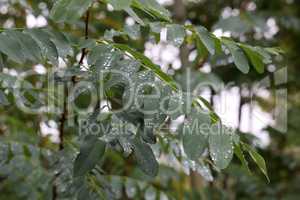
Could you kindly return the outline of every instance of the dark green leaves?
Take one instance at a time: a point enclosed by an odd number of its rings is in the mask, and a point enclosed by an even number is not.
[[[244,143],[242,143],[243,148],[249,153],[251,157],[255,162],[259,168],[265,176],[267,179],[269,183],[270,181],[270,180],[268,176],[266,164],[264,158],[250,146],[248,144]]]
[[[41,54],[41,50],[37,43],[34,41],[32,37],[21,32],[17,31],[6,31],[7,34],[11,39],[16,40],[19,44],[21,48],[23,54],[25,58],[30,60],[34,62],[39,61],[40,61],[42,56]]]
[[[145,21],[134,11],[137,10],[141,11],[144,13],[150,17],[150,18],[169,22],[171,21],[170,16],[171,16],[168,10],[163,7],[158,3],[154,0],[106,0],[106,3],[108,3],[112,5],[116,10],[123,10],[125,11],[139,23],[139,24],[144,25],[146,24],[146,19]]]
[[[74,166],[74,176],[76,177],[85,175],[88,172],[93,169],[100,160],[102,157],[105,151],[106,144],[95,136],[90,135],[86,137],[82,145],[81,144],[80,152],[75,161]]]
[[[0,34],[0,40],[1,44],[0,48],[0,52],[8,56],[8,58],[23,65],[26,61],[30,61],[34,63],[40,63],[48,60],[54,65],[58,65],[58,57],[64,58],[69,55],[73,55],[73,50],[68,39],[64,34],[60,32],[47,29],[26,29],[23,31],[7,30]]]
[[[232,134],[225,126],[221,125],[215,125],[213,129],[215,130],[209,135],[209,147],[210,155],[212,159],[216,166],[220,169],[225,169],[229,164],[232,159],[233,155],[233,147]]]
[[[251,172],[249,168],[248,163],[245,157],[241,148],[240,144],[235,144],[234,147],[234,153],[238,158],[241,162],[244,169],[246,169],[246,170],[250,175],[251,173]]]
[[[214,39],[205,27],[201,26],[197,26],[199,27],[196,27],[196,30],[199,37],[202,42],[209,52],[210,54],[214,54],[215,52],[215,43]]]
[[[71,23],[75,21],[81,17],[86,11],[92,3],[94,1],[92,0],[57,0],[53,7],[51,11],[50,16],[54,21],[59,22],[67,22]]]
[[[132,143],[134,152],[134,156],[139,166],[144,173],[152,177],[156,176],[158,172],[159,166],[158,162],[157,162],[155,157],[150,146],[136,138],[137,139],[132,140]]]
[[[32,37],[38,44],[40,48],[42,51],[43,56],[49,60],[50,60],[53,65],[58,65],[58,53],[57,49],[55,45],[51,40],[50,35],[44,31],[40,29],[30,29],[25,31],[25,33],[26,33]]]
[[[234,62],[236,66],[241,72],[245,73],[245,74],[249,72],[250,69],[248,61],[246,56],[243,51],[235,42],[228,39],[223,39],[222,41],[228,49],[230,52],[232,56]]]
[[[156,0],[133,0],[133,2],[132,7],[136,8],[140,10],[141,10],[154,18],[158,18],[157,19],[170,22],[172,20],[170,19],[171,15],[170,12],[159,4]]]
[[[26,59],[22,51],[21,45],[18,42],[18,41],[13,38],[10,37],[6,34],[2,34],[4,33],[0,34],[0,51],[4,54],[6,55],[13,60],[19,63],[24,63]]]
[[[106,45],[102,44],[104,45],[99,45],[92,49],[91,52],[88,57],[88,64],[90,65],[94,65],[98,68],[96,69],[108,69],[114,65],[114,63],[118,62],[122,56],[121,52],[115,49],[110,45]]]
[[[73,54],[73,50],[70,44],[70,42],[64,33],[52,30],[45,29],[47,30],[43,30],[48,33],[50,37],[50,39],[55,45],[57,49],[59,57],[61,57],[63,58],[67,56],[72,56]]]
[[[240,44],[241,48],[243,49],[247,56],[250,62],[254,67],[258,73],[263,73],[264,71],[264,66],[263,57],[255,48],[248,45],[246,45]]]

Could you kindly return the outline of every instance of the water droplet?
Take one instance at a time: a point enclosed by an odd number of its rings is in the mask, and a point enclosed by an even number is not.
[[[156,198],[156,190],[152,187],[150,185],[150,188],[149,186],[145,192],[145,200],[155,200]]]
[[[133,198],[136,194],[137,193],[137,189],[135,184],[133,180],[129,179],[127,179],[125,185],[125,187],[126,193],[129,198]]]

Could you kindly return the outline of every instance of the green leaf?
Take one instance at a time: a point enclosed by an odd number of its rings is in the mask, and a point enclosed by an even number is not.
[[[50,36],[51,38],[51,40],[55,45],[57,49],[59,56],[63,58],[69,55],[69,56],[73,56],[73,50],[70,44],[70,42],[64,33],[58,31],[52,30],[47,30],[49,29],[45,30]]]
[[[240,44],[240,47],[243,49],[251,63],[254,67],[258,73],[263,73],[264,71],[264,67],[263,56],[259,53],[257,52],[255,48],[248,45]]]
[[[271,47],[269,48],[265,48],[265,50],[271,54],[278,56],[278,55],[286,53],[283,51],[285,50],[283,50],[279,47]]]
[[[215,43],[215,47],[216,51],[215,54],[218,55],[222,53],[222,44],[220,39],[213,35],[212,36],[213,38]]]
[[[16,40],[19,44],[24,55],[26,59],[36,62],[40,61],[42,59],[41,50],[37,43],[31,36],[18,31],[17,31],[9,30],[11,31],[6,31],[6,32],[10,38]]]
[[[209,136],[209,149],[211,158],[218,168],[223,169],[225,169],[229,164],[232,159],[233,155],[233,146],[232,135],[228,129],[224,126],[219,123],[212,128],[214,130]]]
[[[192,111],[192,104],[193,98],[191,94],[189,93],[176,93],[170,96],[169,105],[167,112],[168,115],[174,120],[180,116],[181,115],[186,114],[184,115],[189,115]]]
[[[144,126],[138,130],[138,134],[140,135],[143,140],[144,141],[149,144],[154,144],[158,141],[156,141],[156,137],[154,133],[154,125],[152,125],[152,123],[151,119],[147,120],[146,118],[144,124]]]
[[[154,64],[149,58],[145,56],[141,53],[132,49],[128,46],[123,44],[113,44],[114,47],[121,50],[122,51],[127,52],[136,59],[142,63],[145,68],[149,69],[155,73],[160,79],[168,84],[172,89],[177,90],[177,88],[176,84],[172,78],[168,75],[161,71],[160,67]]]
[[[182,132],[183,142],[183,147],[187,157],[193,160],[198,160],[208,146],[208,134],[209,134],[206,129],[201,127],[210,127],[210,116],[207,114],[202,113],[198,112],[193,112],[190,117],[190,122],[186,123],[185,124],[183,128],[183,134]]]
[[[205,27],[201,26],[197,26],[196,29],[198,35],[200,39],[209,52],[209,53],[213,55],[214,53],[215,55],[215,41],[213,37],[211,36],[209,32]]]
[[[249,72],[250,69],[249,64],[247,58],[242,49],[238,47],[238,46],[235,42],[228,39],[223,38],[222,41],[229,50],[233,58],[234,62],[236,66],[241,72],[245,73],[245,74]]]
[[[160,20],[171,22],[171,15],[169,11],[163,7],[155,0],[133,0],[132,7],[143,11],[151,16]]]
[[[52,8],[50,14],[50,18],[55,21],[58,22],[66,22],[73,23],[83,15],[91,5],[93,1],[94,0],[57,0],[53,7]]]
[[[185,37],[185,30],[183,26],[176,24],[169,24],[171,25],[167,25],[167,41],[174,45],[174,46],[179,47],[181,46],[184,41]]]
[[[0,52],[1,52],[6,55],[11,59],[16,62],[20,63],[24,63],[26,59],[22,51],[22,49],[20,45],[16,39],[12,38],[7,35],[2,33],[1,35],[0,33]]]
[[[113,67],[116,67],[116,63],[122,58],[122,52],[114,48],[110,45],[101,44],[93,48],[90,53],[88,57],[88,64],[90,65],[94,65],[98,68],[96,69],[109,69]]]
[[[97,44],[96,45],[96,40],[94,39],[89,39],[81,38],[78,45],[78,48],[82,49],[83,48],[91,49],[95,47]]]
[[[197,58],[198,58],[197,61],[197,65],[199,61],[198,60],[199,59],[203,59],[203,60],[207,58],[209,54],[208,50],[207,49],[199,37],[196,37],[195,41],[196,39],[197,54],[198,52]]]
[[[80,148],[80,152],[77,157],[74,164],[74,176],[76,177],[83,176],[88,172],[93,169],[100,160],[102,157],[105,151],[106,144],[95,136],[90,135],[85,138],[85,139],[83,143]]]
[[[234,153],[238,158],[241,162],[244,169],[246,169],[246,170],[250,175],[251,173],[251,172],[249,168],[247,160],[246,160],[242,150],[240,146],[240,144],[235,144],[234,147]]]
[[[265,64],[269,64],[272,63],[272,58],[268,51],[261,47],[254,47],[257,52],[263,57],[263,61]]]
[[[266,164],[264,158],[249,145],[245,143],[242,143],[243,148],[249,153],[251,157],[255,162],[259,168],[265,176],[268,181],[269,182],[270,182],[270,178],[269,180]]]
[[[44,31],[40,29],[27,29],[29,30],[25,30],[25,33],[29,34],[38,44],[42,51],[43,56],[49,60],[52,64],[57,66],[58,64],[58,53],[57,49],[55,45],[50,39],[50,35]]]
[[[134,156],[139,166],[144,173],[152,177],[155,177],[158,173],[159,165],[149,145],[141,141],[137,138],[136,138],[132,140],[132,143],[134,152]]]

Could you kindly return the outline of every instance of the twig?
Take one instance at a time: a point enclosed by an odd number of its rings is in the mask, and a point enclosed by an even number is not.
[[[64,136],[65,122],[67,119],[68,111],[67,107],[68,91],[66,86],[65,85],[64,92],[64,99],[63,108],[63,112],[61,116],[59,130],[59,140],[60,138],[59,146],[59,150],[63,150],[64,148]]]
[[[87,41],[88,37],[89,23],[89,20],[90,12],[88,8],[86,15],[85,22],[85,38]],[[81,57],[79,63],[81,66],[83,63],[83,61],[86,54],[86,48],[83,48],[82,51]]]

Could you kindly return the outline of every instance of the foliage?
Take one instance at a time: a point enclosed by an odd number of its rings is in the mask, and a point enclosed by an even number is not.
[[[48,25],[44,27],[28,28],[24,22],[24,11],[29,8],[36,16],[42,15],[39,1],[27,1],[21,2],[8,1],[7,5],[22,15],[11,13],[0,18],[0,23],[15,17],[15,27],[1,29],[0,38],[0,108],[1,112],[0,117],[0,198],[11,199],[190,199],[242,198],[250,199],[250,194],[267,198],[278,193],[282,194],[287,186],[278,185],[279,189],[269,195],[267,182],[272,182],[275,167],[270,166],[273,161],[285,165],[283,154],[272,155],[271,149],[261,149],[255,146],[255,138],[250,134],[229,128],[214,110],[213,101],[208,101],[199,93],[190,93],[198,84],[208,82],[216,84],[229,82],[234,80],[237,87],[257,82],[265,75],[269,74],[267,66],[271,64],[283,65],[274,58],[282,58],[282,49],[275,47],[278,43],[261,40],[257,41],[253,40],[253,30],[261,25],[264,17],[241,9],[240,14],[224,19],[218,18],[223,7],[235,1],[225,1],[216,5],[207,2],[206,19],[186,16],[192,23],[183,24],[167,9],[154,0],[106,0],[102,1],[59,0],[43,2],[49,14],[44,15]],[[182,67],[172,75],[144,54],[144,47],[147,40],[157,44],[163,41],[180,49]],[[217,27],[247,36],[247,40],[242,41],[237,37],[218,37],[210,31],[213,27]],[[53,124],[58,134],[56,141],[41,133],[41,127],[47,122],[49,127]],[[187,3],[186,8],[189,13],[202,13],[196,9],[203,3]],[[32,75],[30,71],[40,64],[46,68],[46,73]],[[212,73],[208,74],[199,71],[205,62],[213,66]],[[195,50],[196,57],[190,62],[183,52]],[[256,2],[258,7],[273,12],[266,0],[265,4]],[[171,123],[181,117],[185,119],[177,125],[176,131],[172,130]],[[134,25],[125,24],[124,19],[130,17],[135,21]],[[263,101],[258,98],[254,100],[263,106]],[[197,127],[204,124],[208,126],[204,130]],[[14,76],[9,71],[15,70],[18,75]],[[247,1],[239,1],[241,5],[248,4]],[[259,178],[259,174],[265,175],[266,179]],[[274,129],[270,128],[269,133],[275,133]],[[165,39],[161,33],[165,31],[166,35]],[[85,27],[85,36],[81,35]],[[270,169],[272,174],[268,176]]]

